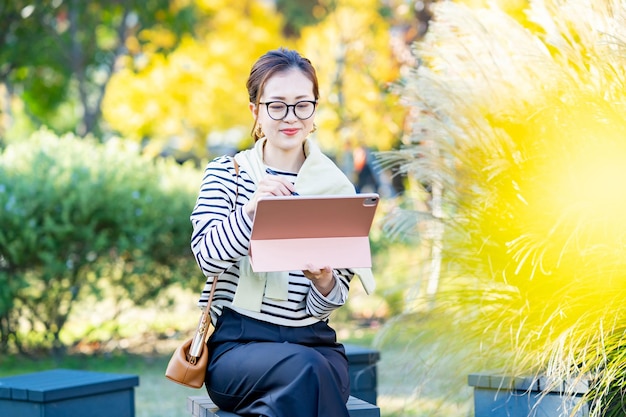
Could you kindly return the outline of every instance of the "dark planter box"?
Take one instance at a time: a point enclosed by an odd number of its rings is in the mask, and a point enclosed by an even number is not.
[[[474,387],[474,405],[475,417],[554,417],[565,416],[586,417],[590,414],[588,404],[580,404],[581,399],[588,389],[588,385],[581,382],[572,387],[561,383],[556,386],[543,377],[535,378],[523,378],[489,374],[470,374],[468,380],[469,385]],[[571,414],[579,404],[580,407],[575,414]]]
[[[139,376],[114,374],[74,370],[59,369],[3,378],[0,378],[0,415],[6,417],[134,417],[135,413],[134,392],[134,387],[139,385]]]
[[[377,404],[377,364],[380,359],[380,353],[376,350],[355,345],[346,344],[345,347],[349,363],[349,370],[351,389],[351,395],[372,404]]]

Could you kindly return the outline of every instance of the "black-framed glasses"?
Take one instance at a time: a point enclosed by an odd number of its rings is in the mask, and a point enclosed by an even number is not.
[[[305,120],[311,117],[315,110],[317,103],[316,101],[304,100],[291,105],[281,101],[276,101],[262,102],[258,103],[266,106],[269,117],[275,120],[282,120],[287,117],[290,108],[293,108],[294,115],[301,120]]]

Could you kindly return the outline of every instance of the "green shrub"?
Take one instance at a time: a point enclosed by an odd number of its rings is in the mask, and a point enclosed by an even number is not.
[[[189,220],[201,174],[191,167],[181,166],[170,160],[152,160],[140,155],[138,151],[116,140],[103,144],[69,135],[60,137],[46,131],[39,131],[27,140],[9,145],[0,155],[0,347],[4,351],[12,345],[23,351],[26,332],[39,335],[27,339],[41,347],[58,349],[63,347],[59,337],[76,301],[89,295],[103,296],[104,288],[113,291],[118,298],[129,298],[137,305],[153,300],[165,287],[178,282],[184,284],[201,278],[189,249],[190,224]]]

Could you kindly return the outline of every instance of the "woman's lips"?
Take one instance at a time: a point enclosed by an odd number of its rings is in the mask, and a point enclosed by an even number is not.
[[[283,129],[280,131],[287,135],[292,136],[298,133],[299,129],[295,128],[291,129]]]

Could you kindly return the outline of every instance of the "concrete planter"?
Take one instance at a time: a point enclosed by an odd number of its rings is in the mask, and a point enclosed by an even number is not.
[[[468,382],[474,389],[474,403],[475,417],[587,417],[589,413],[589,407],[586,403],[580,404],[582,397],[588,390],[588,384],[581,382],[573,386],[566,383],[552,384],[546,377],[530,378],[511,377],[504,375],[481,373],[469,375]]]
[[[135,411],[134,388],[139,385],[139,377],[135,375],[116,374],[76,370],[59,369],[39,372],[2,378],[0,378],[0,415],[4,417],[109,417],[135,417]]]

